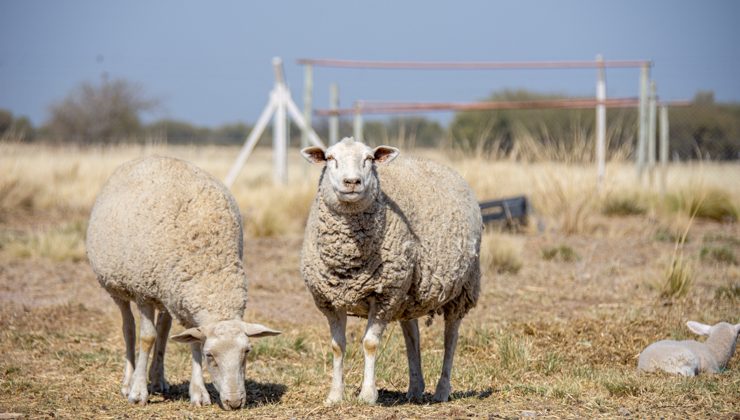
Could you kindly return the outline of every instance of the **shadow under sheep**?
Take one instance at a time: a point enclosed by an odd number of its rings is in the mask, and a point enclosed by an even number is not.
[[[287,390],[287,386],[282,384],[270,383],[261,383],[246,379],[245,384],[247,404],[244,408],[254,407],[269,404],[279,403]],[[190,401],[189,392],[189,381],[178,384],[170,384],[168,392],[164,396],[164,401]],[[208,383],[206,387],[211,398],[212,404],[216,404],[221,405],[218,392],[212,384]]]
[[[420,400],[410,401],[406,399],[406,392],[392,391],[381,389],[379,388],[377,404],[386,407],[410,404],[422,405],[427,404],[435,404],[440,403],[433,400],[433,393],[425,392]],[[483,399],[487,398],[493,394],[493,388],[488,388],[480,391],[476,390],[463,391],[459,391],[451,393],[449,399],[450,401],[459,399],[475,397],[479,399]]]

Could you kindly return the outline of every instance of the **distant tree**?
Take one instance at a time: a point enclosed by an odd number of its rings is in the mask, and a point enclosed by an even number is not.
[[[151,110],[157,105],[157,101],[144,95],[140,86],[122,79],[110,80],[104,79],[98,84],[84,82],[72,91],[66,98],[50,107],[51,117],[47,124],[47,131],[55,140],[74,142],[83,144],[100,143],[112,143],[136,139],[143,134],[140,118],[142,113]]]
[[[4,109],[0,109],[0,139],[25,141],[32,140],[35,135],[35,130],[30,120],[26,117],[14,117],[11,111]]]
[[[437,122],[421,117],[403,117],[399,118],[392,118],[387,121],[370,121],[365,123],[364,128],[364,136],[367,141],[377,145],[384,144],[398,145],[404,147],[435,147],[441,144],[446,135],[445,129]]]
[[[675,154],[684,159],[692,159],[696,158],[720,160],[732,160],[740,158],[740,104],[734,103],[714,103],[714,93],[710,91],[700,91],[695,96],[690,107],[674,107],[669,110],[671,154]]]
[[[529,110],[493,110],[457,112],[450,126],[453,145],[467,151],[476,152],[494,152],[499,155],[506,155],[513,150],[517,141],[527,139],[541,145],[545,145],[548,149],[562,151],[566,154],[571,151],[578,153],[580,158],[587,159],[590,151],[573,150],[575,140],[592,137],[595,129],[595,113],[593,109],[533,109]],[[522,90],[505,90],[491,94],[487,100],[492,101],[519,101],[563,99],[568,97],[562,94],[545,94]],[[625,130],[621,128],[611,128],[607,134],[610,150],[617,149],[625,143],[634,141],[634,130]],[[607,127],[634,123],[636,116],[632,110],[610,110],[607,114]]]

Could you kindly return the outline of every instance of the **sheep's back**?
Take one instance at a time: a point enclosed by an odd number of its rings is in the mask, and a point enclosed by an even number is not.
[[[474,195],[466,181],[457,173],[443,165],[427,160],[411,158],[400,158],[387,165],[381,166],[379,170],[381,189],[389,200],[391,211],[396,204],[418,241],[418,280],[416,293],[422,303],[433,302],[437,305],[458,296],[466,286],[472,300],[476,300],[479,277],[478,257],[482,227],[480,208]]]
[[[216,276],[223,281],[230,279],[235,284],[219,284],[215,289],[236,288],[234,295],[245,299],[246,285],[242,265],[242,226],[238,208],[231,194],[215,179],[192,164],[176,159],[161,157],[151,157],[133,161],[119,167],[110,178],[100,193],[92,210],[87,235],[87,249],[89,260],[101,284],[111,293],[130,299],[136,297],[154,301],[176,310],[183,305],[190,295],[217,293],[195,280]]]

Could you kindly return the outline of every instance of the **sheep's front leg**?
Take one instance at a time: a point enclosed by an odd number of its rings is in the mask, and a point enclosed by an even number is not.
[[[166,309],[161,309],[157,315],[156,329],[157,335],[154,346],[154,353],[152,363],[149,372],[149,376],[150,386],[153,393],[160,392],[165,395],[168,390],[168,385],[165,379],[164,370],[164,359],[167,341],[172,322],[172,317]]]
[[[191,343],[192,365],[192,373],[189,388],[190,401],[193,406],[211,405],[210,397],[205,385],[203,377],[202,360],[202,346],[201,342]]]
[[[408,362],[409,376],[409,384],[408,391],[406,396],[409,401],[420,401],[423,395],[425,387],[421,364],[420,347],[420,341],[418,324],[418,320],[414,320],[400,321],[405,341]]]
[[[387,322],[377,318],[377,314],[375,302],[371,300],[367,326],[363,341],[363,347],[365,359],[364,373],[362,387],[359,395],[359,399],[373,405],[377,400],[377,391],[375,377],[375,364],[376,358],[383,332],[387,324]]]
[[[346,346],[346,313],[341,311],[329,312],[325,314],[329,324],[332,340],[331,344],[333,355],[333,362],[332,383],[330,391],[325,403],[328,405],[334,404],[342,401],[344,392],[343,369],[343,362]]]
[[[445,348],[442,371],[435,391],[434,400],[442,402],[448,401],[451,389],[450,382],[451,372],[458,336],[458,330],[462,319],[445,318],[444,341]]]
[[[136,337],[135,328],[135,320],[131,310],[129,301],[113,297],[114,300],[120,310],[122,318],[122,329],[126,351],[126,359],[124,367],[124,375],[121,388],[121,393],[124,397],[128,398],[131,387],[131,382],[135,364],[135,341]]]
[[[139,354],[136,363],[131,388],[128,397],[128,402],[144,405],[147,403],[148,394],[147,385],[147,366],[150,352],[156,338],[156,331],[154,323],[154,315],[155,309],[153,304],[142,302],[137,302],[140,313],[140,323]]]

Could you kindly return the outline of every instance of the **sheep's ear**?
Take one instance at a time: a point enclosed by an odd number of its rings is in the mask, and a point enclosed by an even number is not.
[[[697,322],[693,321],[688,321],[686,325],[690,330],[696,334],[701,335],[709,335],[711,328],[711,326]]]
[[[247,336],[252,337],[259,337],[272,336],[281,334],[281,331],[274,330],[270,328],[260,324],[245,323],[242,324],[242,329]]]
[[[301,152],[302,156],[308,161],[315,164],[321,164],[326,162],[325,153],[324,149],[320,147],[316,146],[312,146],[302,149]]]
[[[399,154],[399,150],[393,147],[381,145],[377,147],[373,150],[373,158],[376,163],[386,163],[390,162],[396,158]]]
[[[200,328],[190,328],[177,335],[170,337],[173,341],[184,343],[192,343],[201,342],[205,341],[206,337]]]

